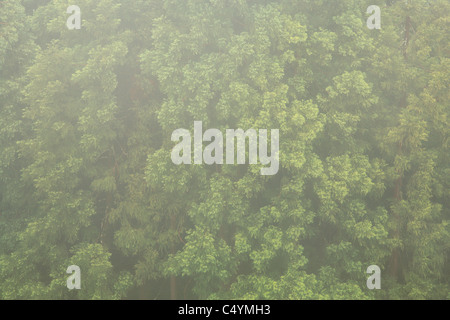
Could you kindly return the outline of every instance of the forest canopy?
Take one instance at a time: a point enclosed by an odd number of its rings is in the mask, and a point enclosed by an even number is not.
[[[444,0],[12,0],[0,1],[0,299],[450,299],[450,98],[450,1]],[[262,175],[260,164],[195,164],[174,164],[170,155],[176,143],[171,138],[174,131],[184,127],[191,133],[195,121],[224,133],[229,129],[279,130],[279,168],[274,175]],[[81,290],[68,290],[66,269],[73,264],[81,269]],[[366,268],[374,265],[381,268],[381,290],[368,290]],[[381,9],[381,28],[369,28],[367,8],[373,4]],[[80,7],[81,28],[70,28],[68,7]]]

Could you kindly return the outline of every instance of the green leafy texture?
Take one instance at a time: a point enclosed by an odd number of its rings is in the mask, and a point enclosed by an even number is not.
[[[69,31],[66,26],[68,0],[0,2],[0,297],[4,299],[121,299],[125,298],[284,299],[449,299],[450,214],[449,91],[450,70],[448,24],[450,6],[447,0],[423,1],[223,0],[80,0],[82,29]],[[181,127],[192,131],[194,121],[203,121],[203,129],[280,129],[280,170],[276,176],[260,176],[261,165],[174,165],[171,160],[172,131]],[[67,290],[65,269],[73,264],[81,267],[82,290]],[[382,30],[367,29],[367,6],[375,4],[382,8]],[[367,290],[367,266],[381,266],[382,290]]]

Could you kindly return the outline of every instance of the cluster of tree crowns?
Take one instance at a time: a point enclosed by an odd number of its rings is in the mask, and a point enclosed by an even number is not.
[[[448,24],[450,5],[448,0],[379,1],[255,0],[76,0],[82,15],[81,29],[71,30],[66,27],[68,1],[24,0],[0,2],[0,299],[123,299],[127,298],[300,299],[449,299],[449,219],[450,211],[449,94],[450,70]],[[279,128],[279,169],[276,175],[261,175],[259,166],[203,164],[177,167],[171,159],[172,133],[179,128],[191,128],[194,120],[225,133],[228,128]],[[78,265],[82,273],[80,290],[66,289],[67,266]],[[381,266],[381,290],[368,290],[366,268],[371,265]],[[381,30],[367,28],[367,8],[373,4],[381,8]]]

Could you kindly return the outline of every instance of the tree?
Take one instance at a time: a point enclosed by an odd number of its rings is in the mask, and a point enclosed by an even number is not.
[[[4,299],[120,299],[128,298],[291,299],[448,299],[449,284],[449,112],[448,1],[410,1],[224,0],[121,0],[78,0],[82,19],[81,30],[69,30],[66,25],[68,1],[29,0],[0,3],[0,262],[0,296]],[[192,130],[194,121],[202,121],[204,128],[229,129],[280,129],[280,169],[275,176],[260,175],[261,165],[176,165],[171,161],[172,131],[181,128]],[[375,264],[381,267],[382,290],[368,290],[366,268]],[[375,4],[382,8],[381,30],[367,29],[367,6]],[[66,286],[69,265],[80,266],[82,290],[69,290]]]

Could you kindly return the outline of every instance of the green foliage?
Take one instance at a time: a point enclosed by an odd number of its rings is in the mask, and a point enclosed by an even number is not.
[[[82,15],[82,30],[66,29],[68,1],[25,0],[0,2],[0,299],[114,299],[139,298],[274,299],[449,299],[450,210],[449,94],[450,70],[448,26],[450,6],[447,0],[388,1],[246,0],[78,0]],[[171,160],[171,131],[180,128],[192,128],[193,121],[202,121],[206,128],[280,129],[280,170],[276,176],[261,176],[259,165],[174,165]],[[368,30],[366,8],[373,3],[382,7],[382,30]],[[374,264],[382,268],[382,290],[368,291],[366,268]],[[68,265],[81,267],[82,290],[67,290]]]

